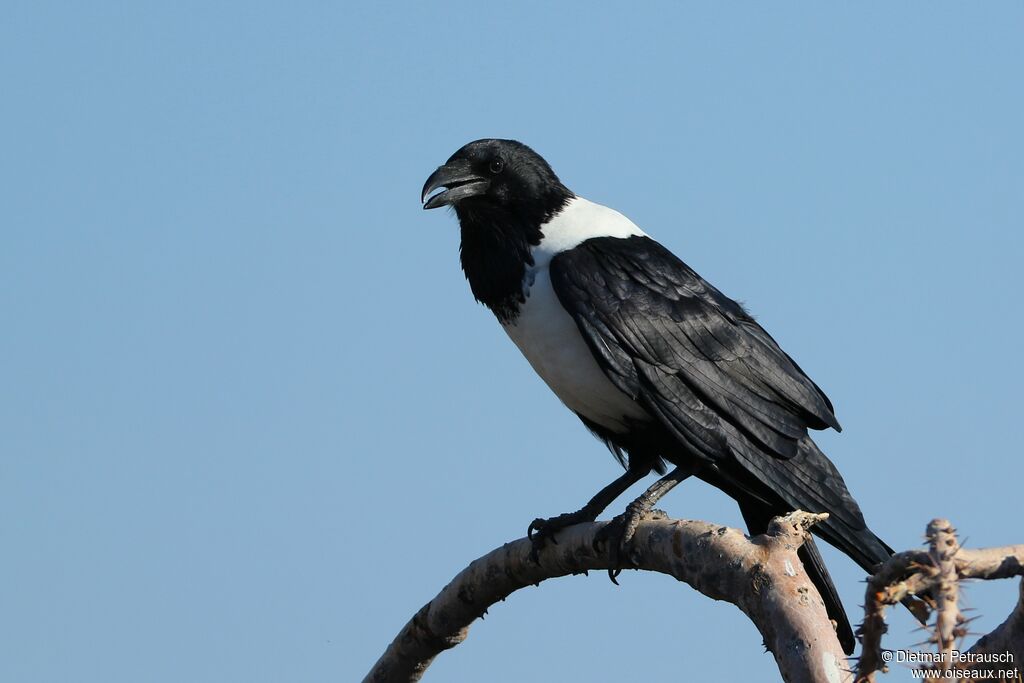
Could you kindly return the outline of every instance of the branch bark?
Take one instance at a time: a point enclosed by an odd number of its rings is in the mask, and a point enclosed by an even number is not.
[[[807,528],[826,517],[798,511],[774,520],[766,534],[749,539],[739,530],[702,522],[659,518],[642,521],[633,539],[631,557],[637,568],[669,574],[713,599],[727,601],[739,607],[757,627],[774,656],[784,680],[794,683],[836,683],[853,679],[846,667],[844,655],[820,598],[796,554],[806,538]],[[536,562],[531,559],[531,544],[526,538],[510,542],[472,562],[432,600],[423,606],[403,628],[365,678],[363,683],[402,683],[418,681],[437,654],[460,643],[467,637],[469,625],[492,605],[520,588],[551,578],[610,568],[606,554],[595,549],[596,535],[606,522],[576,525],[558,533],[558,544],[543,547]]]

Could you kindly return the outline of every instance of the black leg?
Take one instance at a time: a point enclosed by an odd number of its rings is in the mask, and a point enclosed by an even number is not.
[[[649,470],[636,469],[630,468],[624,474],[602,489],[580,510],[546,519],[540,518],[534,520],[528,527],[528,536],[533,543],[535,556],[538,549],[548,540],[555,543],[554,534],[558,531],[572,525],[585,522],[591,522],[619,496],[631,486],[648,474]]]
[[[628,505],[624,513],[618,516],[598,533],[597,541],[608,544],[608,551],[616,568],[609,570],[609,576],[613,582],[617,584],[616,577],[622,572],[622,558],[628,559],[627,547],[631,541],[638,525],[658,501],[674,487],[695,473],[695,469],[691,466],[677,467],[656,482],[637,498]]]

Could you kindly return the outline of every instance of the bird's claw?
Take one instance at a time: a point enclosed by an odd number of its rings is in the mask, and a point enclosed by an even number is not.
[[[550,518],[537,518],[528,525],[527,536],[532,545],[530,556],[532,561],[539,564],[539,551],[548,541],[553,545],[559,545],[554,535],[562,529],[587,520],[582,511],[572,513],[567,513]]]
[[[609,562],[608,576],[613,583],[618,585],[617,578],[627,565],[633,565],[628,548],[635,531],[635,524],[630,525],[625,512],[614,518],[595,534],[593,545],[595,551],[599,553],[603,550],[607,555]]]
[[[558,544],[554,537],[554,532],[547,523],[550,521],[542,518],[537,518],[530,523],[527,530],[527,536],[531,543],[530,559],[535,564],[540,564],[539,555],[539,551],[549,539],[553,544]]]
[[[557,541],[554,536],[555,532],[564,527],[553,523],[559,518],[553,518],[547,519],[541,518],[537,518],[530,523],[527,532],[527,537],[535,546],[540,545],[550,540],[552,544],[557,545]]]
[[[614,584],[619,585],[617,579],[624,569],[638,566],[632,546],[636,530],[642,520],[650,518],[664,518],[666,514],[659,510],[646,509],[634,502],[627,507],[625,512],[615,517],[595,534],[593,546],[596,552],[601,552],[601,546],[605,545],[609,560],[608,576]]]

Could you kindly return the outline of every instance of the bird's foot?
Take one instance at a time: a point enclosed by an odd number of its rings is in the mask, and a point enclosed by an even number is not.
[[[624,512],[614,518],[595,534],[594,549],[599,552],[604,545],[610,561],[608,573],[612,582],[618,585],[617,577],[624,569],[637,566],[632,547],[635,532],[641,521],[652,519],[664,519],[668,517],[665,512],[645,506],[642,501],[638,500],[629,504]]]
[[[589,510],[584,508],[577,511],[563,514],[550,518],[538,518],[532,521],[528,528],[527,535],[532,544],[531,558],[535,563],[539,563],[539,550],[548,542],[557,545],[555,534],[559,531],[573,525],[586,522],[593,522],[597,516]]]

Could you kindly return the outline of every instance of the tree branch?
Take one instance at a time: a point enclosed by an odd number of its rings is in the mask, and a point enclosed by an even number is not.
[[[811,526],[827,516],[798,512],[773,520],[768,533],[750,539],[738,530],[704,522],[650,518],[641,523],[633,540],[631,557],[637,568],[664,573],[683,581],[712,599],[732,602],[749,617],[761,633],[768,649],[772,651],[784,679],[792,683],[834,683],[851,680],[844,664],[844,655],[818,593],[810,582],[796,553]],[[596,535],[606,522],[576,525],[559,532],[557,545],[549,544],[540,551],[537,561],[531,560],[531,543],[525,538],[505,544],[471,563],[407,623],[364,679],[364,683],[402,683],[418,681],[437,654],[462,642],[467,637],[469,625],[495,603],[519,589],[551,578],[610,568],[606,553],[594,549]]]

